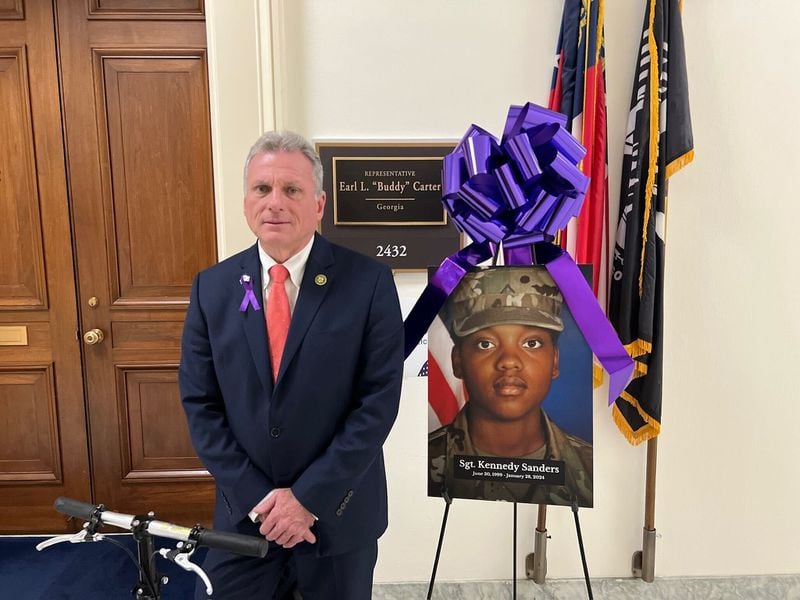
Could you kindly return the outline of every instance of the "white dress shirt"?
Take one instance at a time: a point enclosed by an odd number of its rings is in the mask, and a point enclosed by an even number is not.
[[[290,314],[293,314],[299,293],[299,286],[302,282],[310,252],[313,245],[314,237],[312,236],[311,241],[296,254],[282,264],[288,270],[289,276],[285,282],[285,286],[290,309]],[[259,242],[258,247],[260,261],[261,265],[263,301],[265,305],[268,301],[271,279],[268,270],[278,262],[266,253]]]

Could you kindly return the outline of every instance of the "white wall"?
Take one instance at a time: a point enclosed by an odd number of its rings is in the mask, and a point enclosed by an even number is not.
[[[800,2],[780,0],[751,3],[716,0],[686,0],[684,12],[696,160],[671,180],[668,234],[663,432],[659,445],[656,515],[658,576],[800,573],[800,519],[794,511],[800,491],[799,395],[792,389],[800,339],[800,316],[793,309],[799,291],[792,264],[800,257],[792,234],[800,216],[792,178],[798,157],[800,84],[792,74],[800,56],[793,34],[800,17]],[[272,0],[271,23],[267,1],[209,1],[209,33],[217,46],[211,63],[234,80],[242,62],[224,58],[224,48],[248,47],[247,32],[227,33],[214,27],[221,10],[252,12],[263,42],[276,32],[273,58],[279,76],[272,96],[272,66],[266,61],[259,66],[262,112],[273,114],[276,123],[316,139],[457,139],[472,121],[499,133],[508,104],[529,101],[546,104],[562,3],[558,0],[414,0],[383,2],[364,0]],[[419,581],[428,579],[444,503],[425,497],[426,380],[407,379],[400,416],[386,448],[389,473],[391,525],[382,539],[377,581]],[[630,554],[642,546],[645,447],[630,448],[612,424],[603,388],[595,396],[595,509],[580,513],[591,576],[630,576]],[[439,580],[500,579],[511,576],[511,505],[458,500],[453,505],[439,573]],[[606,1],[606,34],[612,222],[616,220],[622,146],[644,0]],[[548,510],[548,578],[579,577],[581,572],[571,512],[563,507]],[[229,254],[252,240],[232,218],[240,212],[241,194],[218,190],[223,241],[222,254]],[[211,90],[229,99],[221,114],[248,112],[255,93],[247,87]],[[519,558],[530,552],[537,508],[520,506]],[[424,286],[424,274],[403,274],[396,277],[401,295],[416,297]],[[217,161],[244,158],[254,120]],[[232,134],[219,117],[215,138]],[[234,169],[217,165],[217,178]]]
[[[268,0],[236,0],[230,3],[212,0],[205,3],[208,35],[209,71],[209,87],[211,108],[212,146],[219,258],[223,258],[243,249],[254,241],[243,215],[243,162],[251,145],[263,131],[276,128],[273,88],[271,17]]]

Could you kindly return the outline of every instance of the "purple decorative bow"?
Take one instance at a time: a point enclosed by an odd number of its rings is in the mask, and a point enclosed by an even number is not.
[[[558,231],[579,213],[590,180],[576,167],[585,154],[585,150],[565,128],[567,117],[531,103],[522,106],[511,105],[501,141],[478,126],[472,125],[456,147],[443,161],[443,203],[458,229],[468,235],[474,242],[444,260],[405,321],[405,345],[406,357],[415,348],[448,297],[468,270],[496,254],[498,245],[502,242],[505,265],[544,264],[553,277],[588,344],[610,376],[609,404],[613,403],[628,383],[634,365],[571,257],[552,243]]]
[[[245,312],[250,304],[257,311],[261,309],[253,290],[253,283],[251,277],[245,274],[240,277],[239,283],[245,291],[244,296],[239,307],[239,312]]]
[[[502,242],[505,249],[513,251],[520,264],[531,264],[530,252],[523,254],[535,242],[552,241],[557,233],[571,218],[579,213],[590,180],[576,167],[585,154],[585,149],[564,128],[567,119],[559,113],[529,103],[524,106],[511,106],[502,139],[498,144],[496,138],[476,125],[472,125],[453,152],[443,158],[443,202],[458,228],[476,242]]]

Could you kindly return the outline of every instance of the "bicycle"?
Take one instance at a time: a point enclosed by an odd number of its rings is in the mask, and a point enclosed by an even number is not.
[[[107,537],[98,531],[104,524],[131,531],[137,544],[138,560],[124,547],[136,564],[139,572],[138,582],[132,589],[132,595],[138,600],[160,600],[162,587],[168,583],[168,578],[159,574],[156,565],[156,556],[159,555],[173,562],[188,572],[192,572],[202,580],[210,597],[213,593],[213,587],[206,573],[190,559],[196,548],[203,546],[249,556],[264,558],[270,544],[262,538],[213,530],[197,525],[191,528],[157,520],[153,511],[143,515],[132,515],[110,511],[102,504],[95,505],[60,496],[54,503],[55,510],[71,517],[82,519],[86,522],[78,533],[54,536],[36,545],[37,552],[60,543],[78,543],[103,541]],[[156,552],[152,536],[179,540],[174,549],[161,548]]]

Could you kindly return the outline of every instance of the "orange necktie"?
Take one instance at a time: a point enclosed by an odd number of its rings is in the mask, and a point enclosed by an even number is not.
[[[276,381],[291,319],[288,298],[285,286],[285,282],[289,274],[287,269],[282,264],[276,264],[269,269],[271,284],[266,309],[266,319],[273,379],[273,383]]]

